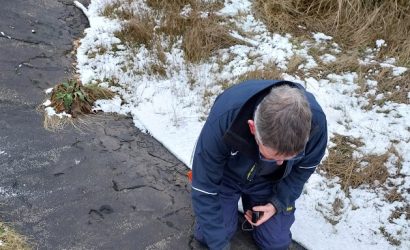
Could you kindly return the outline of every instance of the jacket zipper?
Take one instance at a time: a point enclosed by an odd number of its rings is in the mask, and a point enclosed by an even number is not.
[[[246,178],[248,182],[252,182],[254,178],[256,172],[256,168],[257,164],[254,164],[250,170],[249,170],[247,174],[247,178]]]

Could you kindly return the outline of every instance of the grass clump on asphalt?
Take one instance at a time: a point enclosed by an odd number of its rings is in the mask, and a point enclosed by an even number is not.
[[[407,65],[410,63],[410,1],[406,0],[380,0],[376,1],[358,0],[255,0],[254,8],[259,16],[267,25],[271,30],[276,31],[288,32],[296,34],[305,31],[300,27],[304,27],[309,31],[319,31],[333,36],[337,42],[348,48],[358,49],[364,46],[374,45],[374,41],[381,38],[385,40],[389,46],[380,51],[380,55],[384,55],[390,57],[397,57],[402,64]]]
[[[74,80],[69,80],[56,86],[51,93],[51,105],[57,113],[65,112],[72,115],[73,117],[77,117],[78,115],[91,113],[94,102],[99,99],[110,99],[114,97],[114,93],[107,89],[100,87],[96,84],[86,85],[82,85],[81,82]]]
[[[88,114],[94,113],[92,109],[96,100],[105,99],[112,99],[115,94],[109,90],[101,87],[96,84],[83,85],[77,80],[72,79],[59,84],[52,89],[50,99],[41,106],[40,107],[46,106],[44,114],[44,128],[48,130],[54,131],[63,130],[68,123],[78,128],[84,127],[88,124],[87,120],[81,119],[80,116],[84,116]],[[76,118],[76,120],[70,118]]]
[[[13,230],[8,226],[3,223],[0,222],[0,249],[3,250],[28,250],[32,248],[27,244],[27,239]]]

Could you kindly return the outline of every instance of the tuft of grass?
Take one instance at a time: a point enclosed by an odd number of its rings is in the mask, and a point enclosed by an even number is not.
[[[316,60],[318,66],[309,71],[315,74],[320,74],[324,76],[331,74],[339,74],[349,72],[357,72],[358,74],[362,74],[366,72],[375,66],[370,64],[368,65],[363,65],[359,63],[358,58],[358,53],[347,53],[340,54],[334,62],[324,63],[320,60]]]
[[[60,131],[64,129],[67,125],[68,124],[73,124],[73,120],[68,117],[64,116],[60,118],[60,117],[54,115],[52,116],[45,114],[44,117],[43,125],[45,129],[51,131],[55,132],[56,131]]]
[[[367,46],[374,47],[374,42],[378,39],[382,38],[387,41],[388,47],[379,52],[385,56],[398,57],[402,64],[408,65],[410,61],[410,2],[406,0],[380,0],[376,1],[358,0],[256,0],[254,4],[254,8],[259,17],[263,20],[272,31],[276,31],[295,33],[301,33],[300,25],[306,27],[308,31],[319,31],[333,36],[337,42],[343,45],[347,48],[355,50]]]
[[[54,88],[51,94],[51,106],[59,113],[64,111],[70,114],[75,117],[81,114],[86,114],[91,113],[92,107],[95,101],[99,99],[110,99],[114,97],[114,93],[104,88],[102,88],[95,84],[87,85],[82,85],[79,81],[73,80],[69,80],[60,84],[55,87]]]
[[[378,81],[377,89],[377,93],[384,93],[387,95],[385,99],[388,101],[396,102],[397,103],[410,104],[410,99],[408,98],[408,94],[410,91],[410,72],[406,72],[402,75],[397,77],[392,75],[392,71],[391,68],[384,68],[376,77],[376,81]]]
[[[192,18],[183,16],[181,16],[180,12],[180,8],[169,8],[165,10],[160,21],[160,26],[157,31],[165,34],[175,39],[179,37],[184,35],[184,34],[189,28],[192,24]]]
[[[165,77],[166,75],[166,71],[165,67],[161,64],[157,64],[153,63],[150,67],[150,72],[151,70],[152,74],[163,76]]]
[[[385,183],[389,174],[385,165],[390,155],[390,151],[380,155],[371,154],[365,155],[360,159],[353,157],[353,153],[364,144],[358,139],[352,138],[337,134],[330,140],[336,145],[329,149],[329,154],[325,161],[318,167],[325,172],[330,178],[338,177],[342,188],[345,193],[348,194],[349,188],[356,188],[361,185],[366,184],[375,187],[380,186]]]
[[[391,191],[385,194],[385,198],[391,203],[392,203],[396,201],[403,201],[404,199],[402,195],[398,190],[397,188],[394,188],[390,190]]]
[[[195,63],[208,58],[212,55],[212,53],[220,49],[227,48],[232,46],[246,43],[230,35],[230,30],[219,22],[219,18],[215,15],[210,14],[207,18],[195,17],[192,21],[192,25],[188,31],[184,34],[183,42],[182,46],[185,54],[186,59],[191,62]]]
[[[248,72],[238,78],[238,82],[240,82],[251,79],[275,80],[279,80],[283,79],[281,70],[277,67],[275,63],[271,62],[265,65],[264,65],[263,69],[256,70]]]
[[[296,75],[303,76],[305,73],[303,71],[299,70],[299,66],[305,63],[306,62],[306,58],[303,57],[298,55],[293,55],[289,60],[287,67],[286,73],[290,74],[291,75]]]
[[[100,13],[104,16],[110,18],[115,18],[115,13],[121,5],[121,2],[117,0],[117,1],[114,2],[105,6],[104,10]]]
[[[123,20],[128,20],[134,17],[134,13],[131,8],[126,8],[124,3],[118,0],[114,2],[105,6],[104,10],[100,13],[104,16],[108,18],[113,19],[117,18]]]
[[[156,10],[163,10],[167,8],[175,8],[182,9],[184,6],[189,5],[195,4],[196,1],[194,0],[147,0],[145,1],[148,6]]]
[[[389,232],[386,231],[385,227],[381,226],[379,229],[379,230],[382,234],[390,243],[391,244],[395,246],[399,246],[401,245],[401,241],[400,241],[392,236]]]
[[[95,50],[91,51],[92,50],[88,51],[87,56],[90,60],[91,59],[95,58],[97,54],[99,55],[103,55],[107,52],[107,48],[106,48],[102,46],[96,46],[96,52]]]
[[[129,46],[134,47],[144,45],[149,49],[153,48],[154,41],[154,32],[155,22],[152,16],[147,13],[142,13],[130,19],[125,25],[123,29],[114,33],[114,35],[120,39],[124,44],[128,44]]]
[[[374,69],[377,69],[378,74],[368,75],[367,78],[372,79],[378,82],[375,94],[368,97],[369,103],[363,108],[366,110],[372,109],[374,105],[383,106],[387,102],[393,102],[397,103],[410,104],[410,100],[407,95],[410,91],[410,72],[406,72],[399,76],[394,76],[391,68],[383,68],[374,66]],[[383,94],[383,98],[375,99],[379,94]],[[365,83],[363,87],[366,87]]]
[[[27,238],[19,234],[12,229],[8,226],[1,222],[0,223],[0,241],[3,243],[0,245],[0,249],[5,250],[27,250],[31,249],[31,248],[27,242]]]
[[[391,215],[389,217],[389,222],[393,223],[394,220],[400,218],[403,214],[405,219],[406,220],[410,220],[410,204],[408,204],[403,207],[396,207],[395,210],[393,210]]]
[[[184,6],[189,6],[193,9],[200,9],[205,12],[212,12],[216,11],[220,9],[224,6],[224,1],[222,0],[203,1],[199,0],[146,0],[147,5],[152,8],[156,10],[162,11],[165,9],[176,9],[181,10]]]

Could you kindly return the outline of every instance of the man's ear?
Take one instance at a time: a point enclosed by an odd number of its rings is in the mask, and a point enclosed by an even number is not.
[[[255,135],[256,132],[255,123],[253,120],[248,120],[248,124],[250,129],[251,134]]]

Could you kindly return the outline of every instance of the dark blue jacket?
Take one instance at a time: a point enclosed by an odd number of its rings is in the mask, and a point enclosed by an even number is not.
[[[275,183],[274,194],[270,201],[276,208],[278,213],[294,205],[295,201],[300,195],[304,185],[321,160],[325,152],[327,143],[327,127],[325,115],[312,94],[306,91],[300,84],[284,81],[262,80],[251,80],[233,86],[217,97],[199,137],[194,153],[193,166],[192,196],[194,213],[210,249],[221,249],[228,243],[227,234],[224,227],[221,206],[218,195],[221,182],[223,178],[229,178],[239,183],[251,184],[266,181],[271,181]],[[253,118],[256,107],[269,92],[272,87],[281,84],[287,84],[303,90],[309,102],[312,113],[312,123],[309,140],[304,151],[304,157],[296,161],[285,161],[285,166],[272,174],[266,172],[263,176],[257,173],[264,173],[263,169],[251,172],[257,175],[249,179],[250,170],[259,159],[259,152],[254,136],[250,132],[247,121]]]

